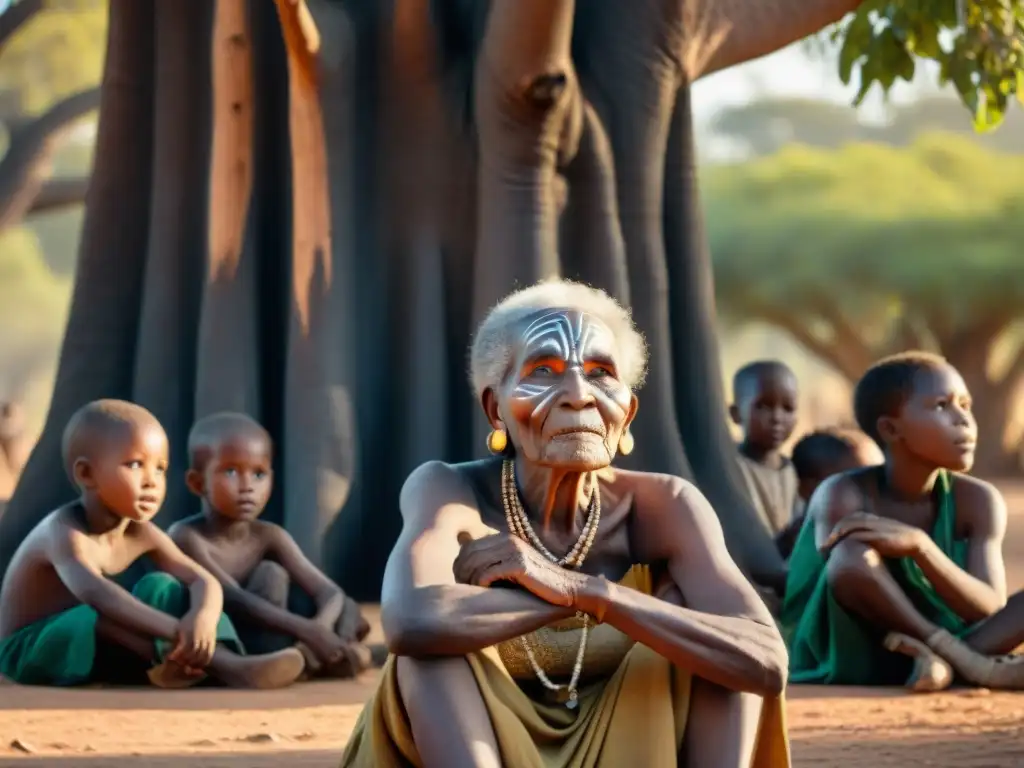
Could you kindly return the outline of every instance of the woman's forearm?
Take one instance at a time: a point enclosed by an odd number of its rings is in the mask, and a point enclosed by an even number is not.
[[[578,608],[595,616],[667,658],[672,663],[708,681],[732,690],[767,696],[778,695],[784,689],[787,677],[788,657],[784,643],[777,629],[748,618],[718,616],[679,607],[632,589],[594,578],[578,596]]]
[[[396,655],[418,657],[447,656],[461,656],[528,633],[574,614],[575,609],[552,605],[523,590],[499,587],[487,588],[459,584],[417,588],[382,606],[382,622],[388,649]]]

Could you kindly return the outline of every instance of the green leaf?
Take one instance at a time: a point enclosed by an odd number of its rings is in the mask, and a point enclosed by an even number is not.
[[[839,25],[837,37],[840,43],[839,74],[845,84],[859,75],[860,86],[853,102],[859,105],[876,82],[887,92],[897,79],[910,80],[918,73],[917,60],[930,60],[939,64],[939,83],[952,83],[973,117],[978,130],[990,130],[1002,122],[1008,98],[1013,94],[1024,103],[1024,0],[967,0],[966,26],[958,19],[957,0],[866,0],[844,25]],[[982,89],[997,93],[997,99]]]

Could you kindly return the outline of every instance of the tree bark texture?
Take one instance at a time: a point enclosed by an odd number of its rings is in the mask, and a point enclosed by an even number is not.
[[[652,352],[651,374],[642,396],[630,466],[691,477],[704,489],[722,518],[732,551],[749,572],[769,582],[782,573],[782,564],[745,498],[725,422],[710,275],[697,198],[688,84],[709,60],[729,62],[776,49],[809,32],[802,3],[778,10],[773,25],[760,17],[757,40],[729,33],[747,12],[708,15],[697,2],[532,0],[307,0],[316,28],[311,27],[304,0],[196,0],[186,3],[113,0],[97,148],[72,307],[48,423],[0,526],[1,563],[39,518],[70,495],[59,458],[60,433],[73,410],[94,397],[130,398],[153,410],[167,428],[173,448],[172,490],[158,520],[167,524],[197,508],[184,492],[185,439],[193,419],[222,408],[245,411],[260,419],[276,438],[276,489],[266,517],[284,523],[305,549],[358,598],[376,597],[382,568],[399,529],[398,490],[409,471],[426,459],[464,460],[484,454],[484,430],[465,373],[469,335],[491,305],[513,289],[557,273],[591,282],[630,304]],[[814,25],[838,18],[853,3],[818,0]],[[686,19],[707,17],[704,27],[691,27]]]

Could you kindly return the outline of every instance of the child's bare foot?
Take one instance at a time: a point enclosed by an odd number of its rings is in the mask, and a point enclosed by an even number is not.
[[[264,689],[282,688],[296,682],[304,670],[305,662],[302,653],[293,647],[275,653],[253,656],[240,656],[219,647],[208,670],[229,687]]]
[[[204,680],[206,676],[205,672],[189,670],[171,660],[167,660],[149,669],[146,674],[153,685],[165,689],[182,689],[189,688]]]
[[[951,666],[923,643],[903,634],[894,632],[887,635],[884,640],[884,645],[889,651],[906,655],[914,660],[913,669],[906,683],[906,687],[915,692],[935,692],[947,689],[953,683],[953,671]]]
[[[305,663],[305,669],[304,676],[309,677],[314,676],[320,671],[321,665],[319,660],[314,653],[306,643],[299,641],[294,647],[303,655]]]
[[[372,656],[369,648],[361,643],[353,643],[346,647],[346,653],[338,660],[322,667],[322,676],[338,679],[350,679],[356,677],[372,665]]]

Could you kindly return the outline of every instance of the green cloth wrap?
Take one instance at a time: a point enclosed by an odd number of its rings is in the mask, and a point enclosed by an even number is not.
[[[912,661],[909,657],[886,650],[883,645],[885,631],[871,626],[839,605],[829,585],[825,560],[817,550],[813,521],[808,517],[801,530],[791,555],[780,624],[790,652],[790,683],[856,685],[902,685],[910,674]],[[886,566],[897,583],[926,619],[960,637],[971,628],[941,598],[916,562],[909,558],[886,559]],[[961,568],[966,566],[967,542],[955,538],[956,514],[950,474],[944,471],[938,475],[935,491],[938,512],[931,536],[942,552]]]
[[[89,605],[79,605],[26,626],[0,641],[0,675],[16,683],[31,685],[67,686],[91,682],[96,652],[96,624],[99,614]],[[188,613],[190,598],[188,588],[166,573],[154,572],[141,577],[131,592],[137,599],[153,608],[178,618]],[[226,615],[222,614],[217,627],[217,640],[238,652],[244,652],[235,629]],[[160,639],[155,642],[155,659],[159,661],[174,647],[171,641]]]

